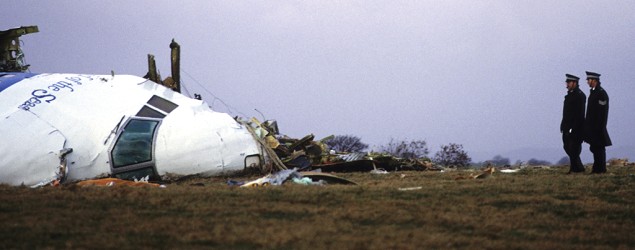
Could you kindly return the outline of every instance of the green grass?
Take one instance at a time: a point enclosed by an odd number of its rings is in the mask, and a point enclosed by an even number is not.
[[[22,187],[0,186],[0,249],[79,248],[129,248],[310,249],[431,249],[447,248],[480,249],[631,249],[635,248],[635,183],[635,167],[615,167],[604,175],[566,175],[566,168],[527,169],[515,174],[495,173],[493,178],[474,180],[454,180],[459,176],[468,176],[468,171],[428,172],[401,172],[379,175],[364,173],[336,174],[361,184],[357,186],[332,185],[320,186],[304,186],[293,184],[255,188],[227,187],[225,178],[195,178],[177,183],[168,184],[166,188],[134,187],[80,187],[71,185],[33,189]],[[397,188],[421,186],[418,190],[401,191]],[[235,178],[245,180],[257,178]]]

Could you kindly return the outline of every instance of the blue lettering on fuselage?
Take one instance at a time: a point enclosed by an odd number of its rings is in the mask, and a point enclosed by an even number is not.
[[[93,79],[89,76],[80,75],[76,76],[65,77],[65,80],[59,81],[54,83],[50,85],[45,89],[36,89],[31,92],[31,96],[20,105],[17,107],[27,111],[43,103],[50,103],[54,101],[58,98],[55,92],[59,92],[63,91],[74,92],[76,87],[83,85],[82,79],[85,78],[91,80]]]

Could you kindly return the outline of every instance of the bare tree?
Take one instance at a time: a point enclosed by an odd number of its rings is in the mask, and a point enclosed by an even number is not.
[[[409,142],[405,141],[396,141],[395,139],[391,139],[391,141],[386,145],[381,147],[381,151],[388,154],[401,158],[422,158],[427,157],[429,150],[427,146],[427,142],[424,140],[414,140]]]
[[[328,140],[324,143],[329,146],[329,148],[338,152],[360,152],[368,148],[367,144],[361,142],[361,138],[355,136],[349,135],[338,135]]]
[[[509,158],[505,158],[499,155],[495,155],[491,160],[488,161],[495,166],[501,166],[510,165],[510,160]]]
[[[434,161],[438,164],[445,166],[468,167],[471,161],[471,160],[466,151],[463,150],[463,146],[460,144],[451,143],[448,145],[442,145],[440,150],[435,154]]]
[[[551,162],[544,160],[540,160],[533,158],[529,160],[528,160],[527,164],[531,166],[550,166],[551,164]]]

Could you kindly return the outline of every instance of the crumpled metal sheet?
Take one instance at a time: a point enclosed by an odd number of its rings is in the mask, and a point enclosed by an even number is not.
[[[345,161],[348,162],[365,159],[364,158],[367,156],[367,153],[363,152],[356,152],[347,154],[344,155],[340,155],[340,158]]]
[[[277,172],[273,174],[269,174],[261,178],[245,183],[240,187],[253,187],[273,185],[281,185],[287,180],[291,178],[302,178],[302,175],[298,173],[297,169],[286,169]]]

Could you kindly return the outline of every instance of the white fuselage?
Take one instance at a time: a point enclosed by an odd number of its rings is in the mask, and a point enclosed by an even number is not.
[[[194,174],[213,175],[242,170],[248,165],[261,163],[261,148],[248,130],[227,114],[213,111],[204,102],[189,98],[141,77],[126,75],[37,74],[23,73],[0,73],[0,183],[14,185],[38,185],[62,177],[68,181],[110,176],[128,179],[150,176],[155,179],[165,174],[188,175]],[[59,169],[64,159],[66,170]],[[73,151],[61,158],[62,152]]]

